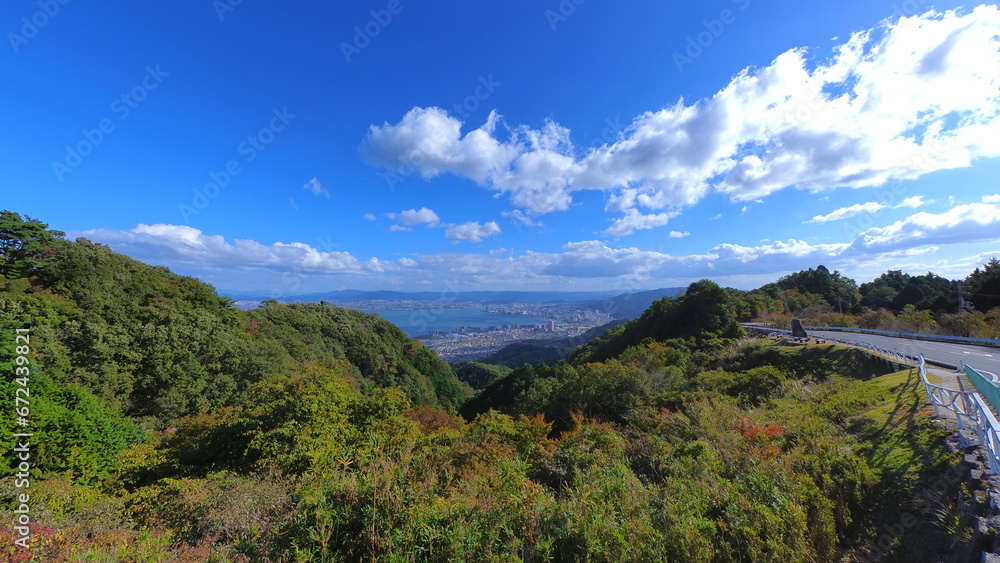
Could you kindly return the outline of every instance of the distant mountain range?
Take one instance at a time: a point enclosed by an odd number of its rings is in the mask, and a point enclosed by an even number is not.
[[[619,319],[630,319],[639,317],[652,303],[664,297],[675,297],[683,293],[685,288],[677,287],[673,288],[664,288],[616,295],[606,299],[599,299],[582,302],[580,304],[604,311]]]
[[[288,296],[276,300],[287,303],[327,301],[333,303],[353,301],[421,301],[439,304],[443,301],[476,301],[486,303],[533,303],[537,304],[554,303],[576,304],[607,312],[616,318],[629,319],[637,317],[655,301],[664,297],[674,297],[682,292],[684,288],[662,288],[630,293],[619,293],[615,291],[511,291],[423,292],[344,290]],[[227,296],[239,301],[264,301],[272,298],[250,293],[231,292]]]
[[[531,303],[572,303],[587,300],[599,300],[619,295],[614,291],[573,291],[569,292],[549,291],[470,291],[460,292],[434,291],[412,292],[382,290],[372,291],[348,289],[335,291],[286,296],[275,300],[282,302],[297,302],[383,300],[400,300],[436,302],[453,300],[458,301],[480,301],[492,303],[508,303],[512,302]],[[232,292],[226,295],[234,299],[262,301],[272,298],[251,293]]]

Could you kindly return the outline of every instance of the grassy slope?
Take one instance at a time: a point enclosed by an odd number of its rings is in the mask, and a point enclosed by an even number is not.
[[[863,402],[865,391],[878,398],[857,410],[844,421],[863,445],[862,451],[867,461],[878,473],[876,492],[868,501],[874,508],[868,520],[855,526],[855,537],[847,540],[857,546],[844,556],[846,560],[906,561],[969,561],[969,528],[957,516],[954,500],[960,493],[957,483],[959,456],[948,451],[946,441],[952,425],[934,421],[917,368],[885,373],[887,364],[876,358],[860,360],[846,348],[832,345],[815,346],[776,346],[784,356],[821,364],[832,362],[836,367],[835,373],[865,383],[856,399]]]

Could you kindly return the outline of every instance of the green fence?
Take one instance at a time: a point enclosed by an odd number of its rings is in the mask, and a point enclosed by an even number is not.
[[[1000,386],[988,376],[971,367],[966,365],[964,367],[967,376],[976,388],[981,397],[991,406],[994,411],[1000,413]]]

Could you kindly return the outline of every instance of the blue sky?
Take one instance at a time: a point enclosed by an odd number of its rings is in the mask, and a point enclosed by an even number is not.
[[[837,3],[745,0],[610,3],[593,0],[441,2],[386,0],[348,3],[183,0],[165,5],[117,1],[17,0],[0,6],[6,41],[0,90],[2,207],[41,219],[73,236],[85,236],[136,258],[197,276],[224,291],[257,291],[277,296],[346,288],[445,291],[480,289],[638,289],[682,285],[705,276],[744,290],[820,263],[865,282],[890,268],[960,277],[1000,250],[1000,7],[957,2],[852,0]]]

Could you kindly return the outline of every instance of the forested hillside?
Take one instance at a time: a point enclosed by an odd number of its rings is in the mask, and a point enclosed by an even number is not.
[[[792,318],[799,318],[807,325],[862,328],[982,338],[1000,338],[1000,262],[994,257],[961,280],[950,280],[930,272],[915,277],[897,270],[890,270],[870,282],[860,284],[836,271],[832,273],[823,266],[790,274],[777,281],[748,292],[729,290],[734,313],[740,321],[766,321],[787,329]]]
[[[446,362],[391,324],[376,317],[324,305],[282,305],[271,302],[254,312],[239,311],[207,285],[163,268],[146,265],[85,240],[69,242],[43,224],[6,211],[0,217],[0,243],[4,258],[0,292],[5,353],[12,352],[14,328],[29,328],[34,359],[32,389],[38,395],[37,430],[44,448],[36,466],[42,473],[50,469],[72,470],[76,476],[104,476],[126,445],[140,441],[147,432],[163,430],[180,418],[246,402],[251,385],[287,374],[319,360],[342,360],[357,388],[367,394],[375,387],[401,387],[411,401],[454,411],[466,397]],[[13,396],[13,382],[7,377],[4,390]],[[4,445],[10,445],[10,432],[3,433]],[[8,356],[3,368],[12,373]],[[7,430],[13,421],[2,417]]]
[[[690,285],[682,297],[659,300],[642,315],[577,349],[566,363],[512,369],[469,363],[456,374],[430,351],[384,320],[323,304],[286,305],[270,302],[250,313],[236,310],[209,286],[159,267],[148,266],[86,241],[69,242],[43,224],[5,211],[0,226],[4,271],[0,296],[3,372],[15,374],[15,329],[30,330],[32,551],[19,549],[12,527],[0,527],[0,551],[11,561],[359,561],[734,561],[933,560],[968,549],[971,533],[949,499],[960,493],[954,486],[937,499],[923,493],[958,461],[944,447],[945,430],[930,421],[914,370],[894,373],[887,363],[853,350],[746,339],[734,316],[738,296],[705,279]],[[14,448],[12,416],[2,418],[5,454]],[[20,492],[8,477],[0,490],[8,507]],[[19,383],[9,374],[1,391],[12,398]],[[912,526],[892,526],[909,514]]]

